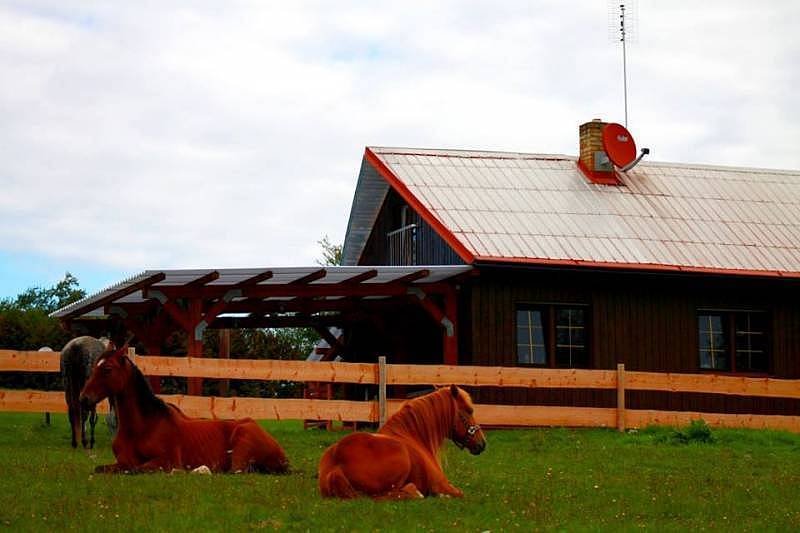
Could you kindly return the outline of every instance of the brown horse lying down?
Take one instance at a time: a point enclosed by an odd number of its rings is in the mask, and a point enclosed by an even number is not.
[[[325,451],[319,466],[319,488],[324,497],[352,498],[363,494],[377,498],[419,498],[429,495],[463,496],[463,492],[449,483],[443,472],[438,453],[445,439],[449,437],[461,448],[467,447],[473,455],[480,454],[486,447],[485,437],[480,427],[475,423],[471,399],[465,391],[453,385],[408,402],[384,424],[376,434],[354,433],[345,437]]]
[[[81,393],[81,403],[90,407],[111,396],[117,409],[118,431],[112,446],[117,462],[110,465],[97,466],[96,472],[142,472],[179,469],[192,469],[204,465],[214,472],[237,472],[251,471],[279,473],[288,471],[288,462],[281,446],[252,419],[228,420],[194,419],[186,416],[178,407],[164,402],[153,393],[146,379],[132,361],[125,354],[126,346],[118,350],[112,346],[100,357]]]

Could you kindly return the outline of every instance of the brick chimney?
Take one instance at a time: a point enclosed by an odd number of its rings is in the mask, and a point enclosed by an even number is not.
[[[606,123],[599,119],[594,119],[579,126],[580,151],[578,167],[591,182],[607,185],[621,185],[622,183],[617,176],[612,164],[603,148],[602,133]]]

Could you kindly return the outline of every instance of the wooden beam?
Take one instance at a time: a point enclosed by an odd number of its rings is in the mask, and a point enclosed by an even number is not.
[[[349,322],[343,315],[328,315],[317,317],[280,316],[260,315],[256,315],[247,317],[218,317],[210,324],[209,328],[214,329],[243,329],[266,328],[266,327],[277,328],[316,327],[324,328],[332,326],[341,326]]]
[[[313,327],[318,334],[327,342],[332,349],[336,349],[339,353],[343,353],[344,347],[339,340],[339,339],[334,336],[327,327],[322,327],[315,324]]]
[[[254,285],[267,280],[273,277],[273,271],[269,270],[265,271],[244,280],[236,284],[234,287],[239,288]]]
[[[353,276],[342,281],[341,284],[346,284],[351,285],[358,284],[373,278],[378,275],[377,269],[371,269],[354,276]]]
[[[214,270],[184,285],[186,287],[192,288],[201,287],[213,281],[217,280],[220,276],[219,271]]]
[[[420,279],[430,276],[430,270],[426,269],[421,269],[416,271],[400,277],[388,283],[397,284],[409,284]]]
[[[97,308],[113,302],[118,299],[133,293],[147,288],[154,284],[164,280],[166,276],[163,272],[159,272],[129,286],[112,293],[104,297],[79,307],[71,311],[62,317],[58,317],[60,320],[65,321]]]
[[[362,283],[353,285],[337,283],[301,284],[290,283],[284,284],[264,284],[246,287],[242,287],[242,296],[252,298],[283,297],[313,297],[336,296],[355,297],[378,296],[399,296],[407,294],[409,283],[399,280],[382,283]],[[222,297],[233,287],[226,285],[208,285],[198,288],[188,287],[184,285],[176,286],[169,286],[159,285],[157,289],[170,298],[198,298],[209,300]],[[453,288],[445,283],[424,283],[425,292],[429,294],[442,294]]]
[[[194,324],[191,321],[188,312],[182,309],[172,300],[167,300],[162,305],[162,307],[170,317],[185,331],[190,335],[193,335]]]
[[[290,282],[289,285],[305,285],[322,278],[327,275],[327,269],[322,268],[299,278]]]
[[[219,359],[186,357],[140,357],[139,362],[140,370],[146,375],[153,375],[183,377],[201,377],[213,379],[255,379],[269,381],[280,380],[314,382],[313,381],[342,383],[377,384],[375,364],[367,363],[317,362],[286,360]]]

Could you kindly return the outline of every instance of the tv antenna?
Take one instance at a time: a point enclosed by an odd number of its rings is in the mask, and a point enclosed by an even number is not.
[[[625,124],[626,129],[628,125],[627,70],[627,43],[632,43],[636,41],[637,35],[637,17],[636,0],[609,0],[609,37],[615,42],[620,42],[622,46],[623,73],[624,107]]]

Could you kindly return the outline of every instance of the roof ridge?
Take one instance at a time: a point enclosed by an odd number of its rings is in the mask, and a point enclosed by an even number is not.
[[[411,155],[435,157],[447,157],[467,159],[507,159],[530,160],[556,160],[577,161],[578,157],[564,154],[549,154],[508,151],[472,149],[426,148],[367,146],[367,148],[378,155]],[[648,160],[640,162],[639,167],[677,167],[690,169],[719,170],[753,173],[776,173],[796,176],[800,175],[800,170],[759,167],[752,167],[732,165],[719,165],[688,162],[677,162]]]

